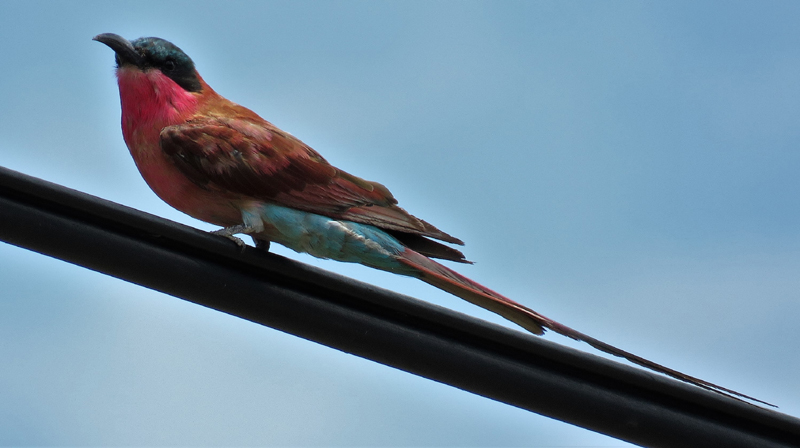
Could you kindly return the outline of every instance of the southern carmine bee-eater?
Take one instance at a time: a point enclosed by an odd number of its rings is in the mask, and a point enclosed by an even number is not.
[[[129,41],[119,35],[107,33],[93,38],[115,50],[122,114],[122,135],[139,170],[150,188],[171,206],[195,218],[223,227],[215,233],[242,243],[234,234],[249,234],[260,248],[267,248],[272,241],[319,258],[358,263],[402,275],[414,277],[496,313],[539,336],[548,329],[644,367],[712,391],[760,401],[734,391],[682,373],[617,348],[558,323],[463,276],[431,259],[436,258],[468,264],[461,252],[434,240],[461,245],[461,241],[403,210],[386,187],[335,168],[309,146],[249,110],[220,96],[199,75],[191,58],[167,40],[151,37]]]

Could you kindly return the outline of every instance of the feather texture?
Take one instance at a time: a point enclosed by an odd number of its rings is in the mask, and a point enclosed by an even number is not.
[[[220,96],[197,73],[190,58],[173,44],[158,38],[143,38],[130,42],[115,34],[101,34],[94,39],[109,45],[117,53],[118,77],[122,107],[123,136],[143,177],[156,194],[175,208],[199,219],[226,227],[221,234],[249,233],[262,248],[272,241],[318,257],[358,263],[403,275],[412,276],[498,314],[535,334],[541,334],[548,329],[639,365],[697,386],[730,396],[762,401],[671,369],[605,343],[554,321],[471,280],[427,257],[432,257],[467,263],[462,252],[428,238],[463,245],[460,240],[403,210],[388,189],[379,183],[365,180],[333,167],[321,155],[292,135],[279,129],[253,112]]]
[[[185,175],[203,189],[243,195],[256,200],[265,201],[338,219],[373,225],[379,228],[439,239],[450,243],[463,244],[460,240],[415,217],[396,205],[397,201],[386,187],[378,183],[365,180],[333,167],[320,155],[298,139],[262,119],[245,116],[241,117],[198,116],[182,124],[165,127],[160,133],[160,147],[170,160]]]

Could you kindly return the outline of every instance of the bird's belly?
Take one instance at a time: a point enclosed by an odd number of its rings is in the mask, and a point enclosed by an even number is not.
[[[180,211],[202,221],[225,227],[235,225],[241,222],[241,214],[236,199],[227,194],[204,189],[187,178],[171,163],[163,157],[156,157],[149,160],[136,160],[139,170],[149,187],[163,200],[171,206]]]

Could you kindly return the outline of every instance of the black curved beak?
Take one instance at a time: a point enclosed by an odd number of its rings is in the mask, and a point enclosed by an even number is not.
[[[132,64],[138,67],[142,67],[144,61],[142,57],[128,40],[116,34],[110,33],[103,33],[94,37],[93,40],[100,42],[110,47],[116,53],[118,66],[121,66],[127,63]]]

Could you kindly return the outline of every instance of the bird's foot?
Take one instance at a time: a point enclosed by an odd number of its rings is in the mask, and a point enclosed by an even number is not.
[[[244,249],[247,245],[243,240],[235,236],[227,234],[223,232],[226,229],[222,229],[219,231],[214,231],[210,233],[217,235],[222,236],[232,241],[238,245],[241,249]]]
[[[246,247],[246,243],[233,235],[237,234],[248,234],[253,238],[257,248],[262,248],[263,244],[258,243],[263,240],[252,236],[264,231],[264,226],[263,222],[256,211],[246,209],[242,210],[242,222],[244,223],[227,227],[211,232],[213,234],[225,237],[235,242],[242,250]],[[266,250],[269,246],[269,242],[266,240]]]
[[[253,240],[256,248],[260,250],[265,252],[269,252],[270,246],[270,241],[253,237]]]
[[[243,250],[247,245],[243,240],[233,235],[240,233],[248,233],[255,230],[251,228],[244,225],[236,225],[210,232],[211,234],[222,236],[234,242]]]

